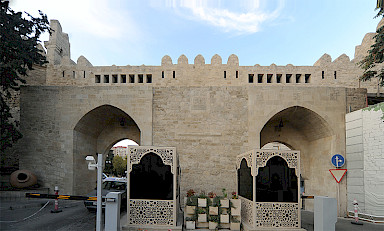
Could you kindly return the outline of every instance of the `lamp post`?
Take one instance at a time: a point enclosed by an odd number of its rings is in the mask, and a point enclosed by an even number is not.
[[[102,185],[102,179],[103,161],[102,154],[98,154],[98,161],[96,164],[94,157],[92,156],[88,156],[87,155],[86,160],[88,163],[88,169],[91,170],[95,170],[97,167],[97,205],[96,224],[96,231],[101,231],[101,226],[102,226],[101,222],[102,210],[102,196],[101,191]]]

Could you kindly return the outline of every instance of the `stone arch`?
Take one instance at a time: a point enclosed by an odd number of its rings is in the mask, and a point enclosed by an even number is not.
[[[81,117],[76,124],[73,130],[73,190],[75,194],[86,194],[93,188],[96,180],[96,172],[87,170],[87,164],[85,161],[85,156],[90,155],[94,155],[96,158],[96,153],[106,154],[113,144],[122,139],[127,138],[135,141],[140,144],[141,130],[134,120],[125,112],[121,109],[117,107],[109,105],[102,105],[91,110]]]
[[[307,107],[299,106],[298,105],[287,107],[282,109],[278,108],[267,117],[263,127],[260,131],[260,146],[273,141],[277,141],[292,147],[296,150],[300,150],[301,161],[300,165],[302,177],[306,180],[306,193],[310,195],[333,195],[333,191],[330,192],[325,183],[324,176],[330,167],[328,164],[332,149],[336,144],[334,139],[335,135],[332,125],[328,118],[324,118],[322,115]],[[306,209],[312,210],[314,205],[309,202]],[[319,174],[319,172],[324,172],[324,174]]]
[[[228,58],[227,64],[229,65],[233,65],[237,66],[239,65],[239,61],[238,56],[234,55],[236,54],[231,54]]]
[[[161,63],[162,66],[167,65],[172,65],[173,64],[172,61],[171,57],[167,55],[166,55],[162,58]]]

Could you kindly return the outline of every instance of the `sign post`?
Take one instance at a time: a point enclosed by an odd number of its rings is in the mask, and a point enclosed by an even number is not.
[[[339,211],[339,205],[340,205],[339,201],[340,188],[339,184],[341,180],[345,174],[347,170],[345,169],[340,169],[345,163],[345,159],[342,155],[338,154],[336,154],[332,156],[331,160],[332,164],[337,168],[335,169],[331,169],[329,170],[336,181],[337,183],[336,188],[337,186],[337,193],[338,209],[338,213]]]

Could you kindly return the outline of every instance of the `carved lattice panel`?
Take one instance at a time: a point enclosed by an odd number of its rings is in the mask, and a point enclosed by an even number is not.
[[[132,170],[132,165],[135,164],[139,164],[140,161],[143,156],[148,153],[154,153],[158,155],[162,160],[165,165],[167,165],[171,166],[171,172],[175,175],[173,163],[175,153],[175,149],[173,148],[157,147],[134,146],[130,146],[129,149],[129,172],[133,171]]]
[[[134,225],[157,225],[172,226],[176,224],[173,214],[174,208],[175,206],[173,201],[155,200],[129,200],[129,224]]]
[[[253,201],[247,199],[243,197],[239,197],[241,200],[241,218],[242,222],[244,222],[248,225],[252,227],[254,222],[253,221]]]
[[[279,156],[283,158],[287,163],[289,168],[294,168],[297,174],[297,172],[298,164],[299,152],[293,151],[284,151],[270,150],[266,151],[264,150],[260,150],[256,152],[256,165],[257,171],[256,169],[256,174],[258,174],[258,168],[266,166],[267,162],[271,157],[275,156]]]
[[[255,227],[274,227],[276,228],[281,227],[286,227],[299,228],[299,205],[296,203],[271,203],[263,202],[259,203],[255,202],[256,210],[256,220]]]

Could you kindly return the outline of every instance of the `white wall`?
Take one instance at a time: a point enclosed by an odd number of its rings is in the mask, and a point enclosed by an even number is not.
[[[353,211],[352,201],[355,199],[357,200],[362,213],[378,216],[384,216],[384,123],[382,117],[383,111],[365,110],[359,110],[346,115],[346,160],[348,172],[347,173],[347,185],[348,211]]]

